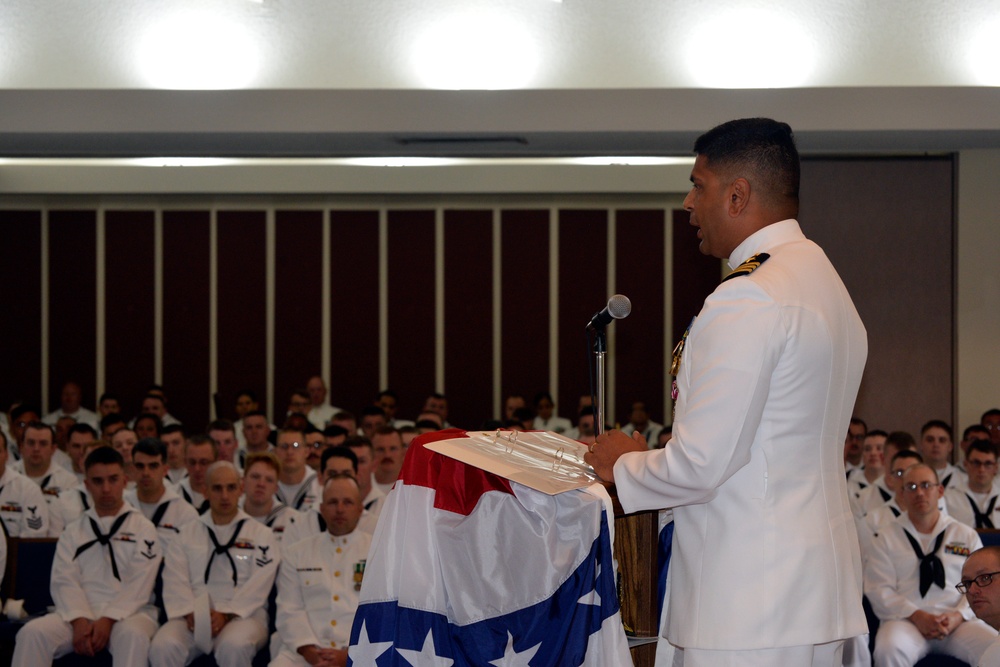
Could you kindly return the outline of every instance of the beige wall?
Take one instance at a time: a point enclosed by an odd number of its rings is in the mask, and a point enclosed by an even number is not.
[[[960,152],[958,173],[957,262],[957,289],[956,410],[959,429],[978,421],[981,413],[990,408],[1000,406],[1000,238],[998,234],[1000,210],[997,206],[997,178],[1000,173],[1000,150],[974,150]]]

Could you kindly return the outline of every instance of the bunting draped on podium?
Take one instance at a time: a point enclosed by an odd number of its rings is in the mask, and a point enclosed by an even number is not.
[[[462,431],[451,430],[420,436],[411,444],[399,479],[386,500],[372,544],[351,636],[350,664],[356,667],[424,665],[437,667],[496,666],[566,667],[631,664],[617,600],[608,515],[602,500],[582,490],[550,496],[425,449],[424,444],[439,439],[462,437]]]

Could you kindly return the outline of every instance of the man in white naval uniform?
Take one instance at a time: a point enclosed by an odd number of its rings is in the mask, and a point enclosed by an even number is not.
[[[97,430],[99,423],[99,418],[96,413],[81,406],[82,390],[78,384],[72,381],[64,384],[61,391],[60,402],[60,408],[44,416],[41,421],[54,426],[60,417],[66,416],[74,419],[76,423],[86,424]]]
[[[357,528],[363,508],[359,488],[353,477],[337,476],[326,481],[319,510],[327,523],[327,531],[301,541],[285,550],[278,577],[277,628],[283,648],[271,663],[271,667],[287,667],[313,665],[345,665],[352,623],[357,606],[371,535]]]
[[[280,559],[278,543],[269,529],[251,518],[237,506],[243,488],[235,468],[230,462],[218,461],[210,466],[206,474],[206,494],[210,504],[210,510],[184,526],[178,538],[172,542],[165,558],[163,597],[169,621],[157,632],[150,649],[150,664],[154,667],[183,667],[200,655],[211,652],[220,667],[246,667],[266,641],[268,624],[267,601]]]
[[[956,588],[965,595],[970,607],[977,616],[995,630],[1000,630],[1000,586],[993,586],[1000,578],[1000,546],[988,546],[972,553],[963,567],[961,584]],[[996,637],[993,642],[980,659],[978,667],[997,667],[1000,663],[1000,637]]]
[[[585,458],[603,479],[613,480],[625,511],[674,507],[675,526],[666,637],[683,651],[684,667],[708,665],[840,665],[844,640],[868,632],[862,608],[860,551],[846,488],[843,446],[867,355],[867,334],[839,276],[820,248],[805,238],[797,223],[799,162],[790,127],[768,119],[743,119],[721,125],[697,139],[691,189],[684,202],[704,254],[724,259],[735,269],[706,300],[675,355],[677,402],[671,439],[662,450],[649,450],[640,435],[633,440],[616,430],[600,435]]]
[[[210,466],[218,460],[218,451],[214,441],[204,435],[197,435],[192,437],[185,443],[185,465],[189,474],[177,486],[178,491],[184,499],[192,505],[199,514],[204,514],[208,509],[209,504],[205,495],[207,471]]]
[[[293,509],[278,500],[275,495],[277,491],[281,465],[276,456],[270,452],[257,452],[247,455],[244,479],[244,495],[242,499],[242,508],[250,516],[270,529],[279,543],[283,543],[286,532],[291,524],[300,519],[303,513]]]
[[[923,425],[920,438],[917,444],[917,448],[926,463],[935,469],[943,487],[947,489],[956,486],[963,486],[966,482],[966,474],[950,462],[954,448],[953,438],[951,426],[942,420],[932,420]]]
[[[107,648],[116,666],[129,667],[146,664],[149,644],[157,626],[155,608],[149,603],[161,556],[154,527],[140,513],[122,500],[126,481],[121,454],[108,447],[98,447],[87,456],[85,466],[87,488],[94,500],[94,506],[66,528],[59,538],[53,563],[50,588],[56,611],[28,623],[17,635],[12,664],[19,667],[34,667],[52,663],[53,659],[73,652],[90,657]]]
[[[309,509],[320,497],[320,488],[316,472],[306,464],[309,450],[304,434],[301,430],[285,429],[278,432],[275,449],[281,465],[281,472],[279,479],[277,497],[280,501],[294,509],[302,511]]]
[[[1000,527],[1000,484],[996,479],[998,464],[998,447],[989,440],[975,440],[970,444],[966,454],[965,464],[967,472],[965,483],[952,486],[945,490],[945,498],[949,515],[958,521],[976,529],[992,529]]]
[[[6,436],[0,433],[0,490],[0,525],[5,536],[14,537],[47,537],[49,530],[49,513],[48,506],[38,485],[8,465],[9,459]]]
[[[127,502],[141,511],[157,530],[164,554],[184,525],[198,517],[197,511],[178,494],[171,485],[165,483],[167,468],[167,455],[165,445],[158,440],[145,437],[135,445],[132,453],[133,463],[137,477],[136,488],[127,490],[124,497]]]
[[[50,522],[49,533],[50,537],[59,537],[64,526],[63,516],[59,508],[59,501],[62,495],[77,487],[78,481],[73,473],[52,461],[57,448],[54,441],[54,433],[52,427],[44,423],[35,421],[28,424],[24,430],[21,451],[22,458],[13,467],[39,486],[48,505]]]
[[[975,665],[995,637],[995,633],[975,617],[965,597],[954,588],[960,582],[962,569],[971,553],[983,546],[975,530],[939,512],[937,504],[944,493],[936,473],[928,464],[918,464],[907,469],[902,480],[906,511],[873,539],[872,548],[865,567],[865,590],[874,611],[881,621],[875,640],[874,667],[909,667],[929,653],[945,653]]]

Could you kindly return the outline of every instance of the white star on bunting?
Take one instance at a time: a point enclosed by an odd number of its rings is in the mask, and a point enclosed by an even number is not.
[[[408,662],[415,667],[450,667],[454,664],[454,660],[437,655],[433,640],[432,632],[429,629],[422,648],[419,652],[414,650],[396,648],[396,651]]]
[[[512,634],[508,630],[508,642],[505,651],[504,656],[488,663],[497,667],[530,667],[529,662],[539,650],[541,643],[538,644],[519,653],[514,650],[513,645],[514,642]]]
[[[355,667],[363,667],[374,666],[376,660],[392,646],[392,642],[384,642],[370,643],[365,623],[363,622],[359,635],[358,644],[349,647],[348,653]]]

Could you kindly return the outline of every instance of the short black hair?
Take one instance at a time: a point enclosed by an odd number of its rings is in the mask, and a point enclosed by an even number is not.
[[[99,425],[102,432],[107,430],[108,427],[118,423],[126,424],[126,421],[122,415],[118,413],[110,413],[101,418]]]
[[[93,427],[86,423],[76,423],[68,429],[67,438],[74,433],[84,433],[96,439],[98,434]]]
[[[938,428],[944,430],[949,435],[949,439],[953,439],[953,432],[951,427],[946,421],[936,419],[929,421],[923,425],[920,432],[922,437],[930,428]]]
[[[356,455],[349,447],[341,445],[327,448],[323,453],[321,458],[320,471],[324,471],[328,460],[334,457],[345,458],[351,461],[354,473],[357,474],[358,466],[358,460]]]
[[[797,214],[800,179],[800,161],[792,130],[788,124],[767,118],[744,118],[723,123],[698,137],[694,145],[694,153],[704,157],[712,171],[733,171],[733,176],[746,178],[755,190],[762,193],[766,200],[793,205]]]
[[[146,437],[137,442],[133,449],[133,455],[137,453],[160,458],[163,463],[167,458],[167,451],[166,447],[160,439]]]
[[[323,429],[323,435],[330,438],[349,435],[348,430],[336,424],[332,424]]]
[[[114,464],[116,463],[124,468],[124,460],[122,456],[118,451],[111,447],[104,446],[100,446],[92,449],[87,455],[84,462],[84,469],[86,473],[93,465],[102,464]]]

